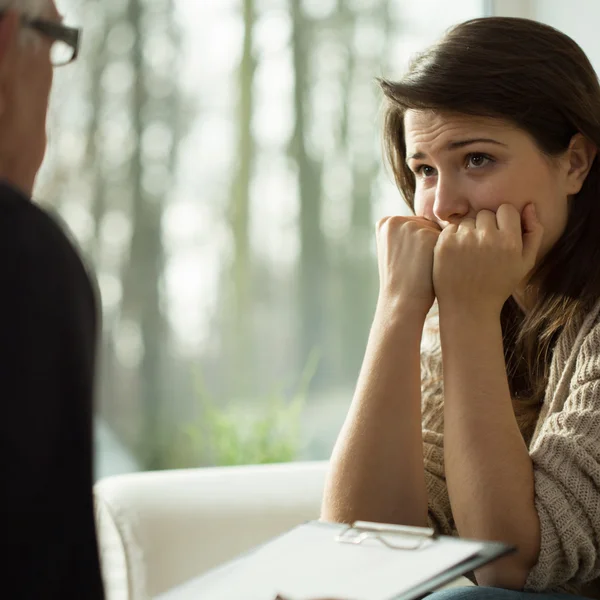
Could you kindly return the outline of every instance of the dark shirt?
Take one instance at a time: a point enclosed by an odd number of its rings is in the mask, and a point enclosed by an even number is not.
[[[77,252],[58,221],[14,189],[0,181],[0,502],[1,512],[0,541],[4,555],[0,562],[0,597],[10,599],[103,599],[93,508],[93,441],[92,420],[98,322],[98,311],[95,290]]]

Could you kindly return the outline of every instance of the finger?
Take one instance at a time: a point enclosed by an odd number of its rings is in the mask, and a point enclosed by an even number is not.
[[[389,215],[378,220],[376,224],[376,230],[378,233],[387,222],[391,217]]]
[[[521,228],[521,218],[517,209],[513,206],[509,204],[503,204],[498,209],[496,215],[496,219],[499,229],[508,233],[511,233],[520,238]]]
[[[458,229],[471,231],[475,229],[476,227],[476,223],[475,219],[471,218],[465,218],[458,224]]]
[[[379,254],[380,244],[380,236],[382,235],[382,231],[385,226],[390,218],[390,216],[386,216],[378,220],[376,224],[376,233],[375,237],[377,254]]]
[[[459,228],[458,225],[454,224],[450,224],[443,228],[442,233],[446,235],[451,235],[456,234]]]
[[[526,263],[532,268],[535,264],[536,259],[540,248],[543,236],[543,227],[537,216],[536,206],[531,202],[524,209],[522,215],[523,237],[523,257]]]
[[[492,211],[488,210],[482,210],[477,213],[476,219],[476,228],[483,230],[490,230],[497,231],[499,227],[496,214]]]
[[[434,230],[435,231],[441,231],[441,226],[440,228],[439,224],[432,220],[425,217],[423,217],[423,223],[429,228]]]

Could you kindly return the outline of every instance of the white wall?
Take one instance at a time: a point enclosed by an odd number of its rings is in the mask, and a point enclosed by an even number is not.
[[[535,0],[535,19],[553,26],[570,36],[581,46],[588,56],[596,71],[600,73],[600,39],[598,27],[600,20],[600,3],[596,0]]]
[[[491,13],[500,16],[515,16],[535,19],[552,26],[572,37],[582,48],[588,56],[597,72],[600,73],[600,37],[597,24],[600,23],[600,2],[594,0],[491,0]]]
[[[495,16],[506,16],[526,18],[534,18],[533,11],[533,5],[536,0],[489,0],[488,4],[490,5],[488,10]]]

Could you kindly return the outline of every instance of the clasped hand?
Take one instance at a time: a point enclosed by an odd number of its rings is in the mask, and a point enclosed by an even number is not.
[[[413,309],[426,314],[436,298],[441,306],[483,309],[499,313],[504,303],[533,269],[542,240],[543,228],[537,217],[534,204],[527,205],[521,213],[511,204],[502,204],[497,211],[482,210],[473,218],[464,218],[460,223],[448,225],[442,230],[436,223],[421,217],[389,216],[377,223],[377,248],[380,283],[380,301]]]

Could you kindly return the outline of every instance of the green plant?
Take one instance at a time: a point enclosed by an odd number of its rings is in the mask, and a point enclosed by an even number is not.
[[[201,464],[210,464],[219,466],[249,464],[260,464],[293,461],[298,454],[300,443],[300,420],[308,389],[316,371],[319,361],[318,353],[314,350],[309,356],[292,397],[288,399],[280,385],[264,401],[251,405],[231,405],[221,408],[205,387],[202,377],[198,375],[196,386],[200,409],[200,416],[195,422],[186,424],[182,429],[182,438],[176,448],[175,463],[179,466],[189,466]]]

